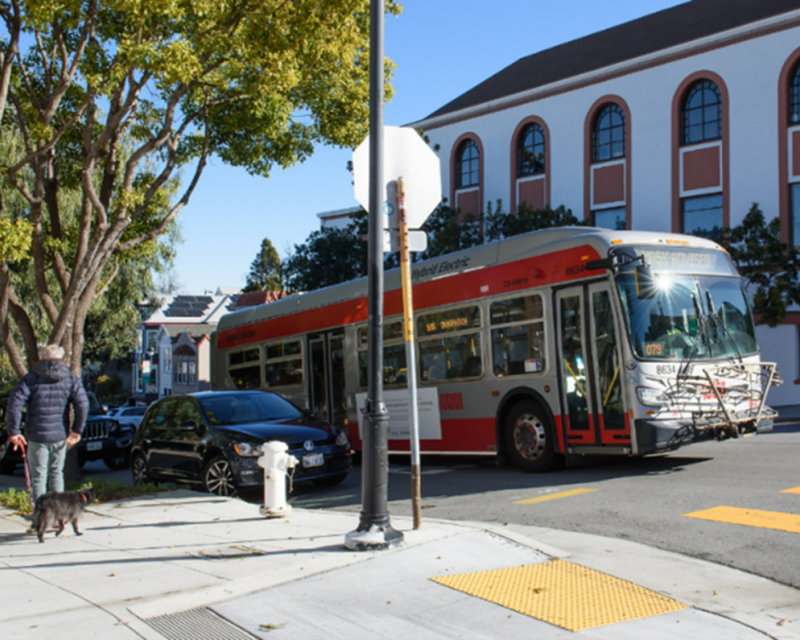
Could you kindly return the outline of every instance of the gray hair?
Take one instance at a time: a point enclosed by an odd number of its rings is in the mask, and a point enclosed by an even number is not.
[[[59,345],[55,344],[51,344],[44,347],[39,350],[39,359],[54,359],[63,360],[65,355],[65,349]]]

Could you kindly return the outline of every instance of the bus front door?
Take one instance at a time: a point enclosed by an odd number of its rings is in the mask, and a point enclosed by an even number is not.
[[[606,282],[563,289],[557,293],[558,321],[558,344],[562,407],[562,426],[565,444],[579,452],[582,447],[630,444],[630,438],[625,419],[620,350],[609,290]]]
[[[344,357],[344,335],[342,331],[333,331],[309,336],[309,359],[311,375],[309,381],[309,407],[312,414],[341,428],[345,428],[347,419],[345,388]]]

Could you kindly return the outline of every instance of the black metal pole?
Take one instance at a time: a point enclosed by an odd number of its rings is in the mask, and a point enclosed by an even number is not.
[[[391,527],[388,511],[388,415],[383,399],[383,207],[386,192],[383,173],[384,43],[384,0],[371,0],[370,103],[370,144],[368,266],[368,392],[363,421],[362,444],[362,509],[357,530],[346,536],[346,547],[358,550],[371,550],[388,548],[403,543],[403,534]]]

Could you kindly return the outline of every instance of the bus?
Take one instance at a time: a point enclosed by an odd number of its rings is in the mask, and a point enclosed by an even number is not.
[[[385,272],[383,334],[384,399],[389,415],[389,453],[409,452],[408,375],[417,376],[420,453],[494,455],[528,472],[547,471],[569,456],[619,455],[634,456],[669,451],[698,440],[770,432],[776,412],[765,404],[769,387],[780,382],[774,363],[761,362],[748,296],[726,250],[708,239],[684,235],[578,227],[562,227],[528,233],[412,264],[412,277],[417,371],[407,371],[403,324],[400,269]],[[363,410],[367,393],[367,277],[222,316],[211,342],[211,384],[214,389],[266,389],[277,392],[318,417],[347,430],[355,452],[361,451]]]

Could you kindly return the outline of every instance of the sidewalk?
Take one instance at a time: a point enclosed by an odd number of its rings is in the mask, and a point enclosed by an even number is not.
[[[800,591],[740,571],[621,540],[540,528],[427,520],[415,532],[407,518],[392,518],[392,525],[405,533],[405,543],[394,551],[352,552],[344,548],[344,535],[358,527],[357,513],[293,509],[285,518],[265,520],[254,504],[183,490],[141,498],[92,506],[81,521],[85,535],[77,538],[69,527],[59,539],[49,532],[43,545],[24,533],[27,522],[0,507],[0,628],[3,638],[191,639],[210,640],[251,638],[321,640],[399,639],[584,638],[596,640],[691,639],[715,640],[800,639]],[[19,478],[0,476],[0,491]]]

